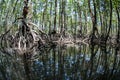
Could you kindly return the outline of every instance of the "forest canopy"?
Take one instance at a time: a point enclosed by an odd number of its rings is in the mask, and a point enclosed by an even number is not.
[[[47,35],[47,40],[49,36],[50,37],[49,40],[52,39],[51,35],[61,38],[62,35],[62,39],[67,37],[75,39],[79,38],[84,39],[84,38],[88,38],[90,39],[86,39],[91,41],[91,43],[94,42],[94,39],[99,39],[96,41],[101,42],[106,42],[111,39],[115,39],[114,43],[117,41],[119,44],[120,32],[120,1],[118,0],[0,0],[0,32],[1,34],[7,32],[12,26],[12,30],[9,32],[13,34],[16,33],[17,29],[20,28],[21,24],[23,24],[27,26],[30,25],[29,27],[31,28],[30,30],[34,28],[31,26],[35,26],[36,27],[35,31],[38,32],[38,30],[46,35]],[[26,8],[27,12],[23,12]],[[25,20],[21,22],[24,18]],[[57,34],[58,35],[53,35],[53,34]],[[27,19],[27,23],[26,21]]]

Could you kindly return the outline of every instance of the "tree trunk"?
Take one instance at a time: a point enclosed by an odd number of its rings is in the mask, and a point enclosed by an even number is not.
[[[98,31],[97,26],[97,17],[96,13],[97,15],[96,8],[96,4],[95,0],[93,0],[94,11],[94,15],[92,12],[90,4],[90,0],[88,0],[88,5],[90,14],[92,21],[93,26],[92,29],[91,39],[91,43],[93,43],[93,39],[95,38],[95,31],[99,32]]]
[[[54,22],[54,31],[56,31],[56,23],[57,11],[57,0],[55,0],[55,11]]]
[[[110,32],[112,25],[112,0],[110,0],[110,18],[109,23],[109,27],[106,38],[106,42],[107,42]]]
[[[79,16],[79,35],[81,38],[82,34],[82,15],[81,8],[78,2],[77,4],[77,8]],[[85,17],[85,19],[86,19],[86,18]],[[85,21],[86,23],[86,20]]]
[[[118,28],[117,39],[117,43],[119,43],[120,42],[119,38],[120,40],[120,20],[119,9],[117,7],[116,10],[118,21]]]

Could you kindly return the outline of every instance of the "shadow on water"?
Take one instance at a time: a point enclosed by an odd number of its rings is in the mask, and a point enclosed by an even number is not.
[[[44,49],[38,52],[40,53],[30,59],[27,59],[25,55],[23,56],[16,56],[18,55],[12,56],[13,57],[4,54],[0,54],[0,80],[120,80],[120,48],[118,47],[112,48],[112,46],[106,46],[90,45],[68,46],[70,47],[65,46],[56,46],[52,48],[50,48]]]

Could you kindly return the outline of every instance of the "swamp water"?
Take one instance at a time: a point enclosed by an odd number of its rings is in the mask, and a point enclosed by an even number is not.
[[[67,46],[63,45],[65,46],[57,46],[53,48],[45,48],[38,52],[38,54],[30,59],[23,58],[22,56],[16,56],[18,55],[10,56],[9,56],[5,54],[0,54],[0,80],[120,80],[120,50],[117,46],[117,48],[112,48],[112,46],[97,46],[91,45]]]

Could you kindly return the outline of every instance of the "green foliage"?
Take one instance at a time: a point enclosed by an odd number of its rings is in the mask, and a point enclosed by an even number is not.
[[[88,29],[87,33],[89,33],[92,29],[92,25],[91,21],[90,16],[88,5],[88,0],[57,0],[57,4],[56,19],[56,27],[60,29],[63,24],[65,25],[64,28],[66,27],[69,31],[73,31],[69,29],[77,28],[76,27],[80,25],[86,25],[81,27],[83,27],[82,30],[84,34],[85,28]],[[55,0],[31,0],[32,6],[32,15],[33,13],[32,19],[33,23],[37,24],[41,28],[43,27],[47,33],[49,31],[49,27],[48,27],[49,25],[51,29],[53,29],[55,13]],[[14,20],[20,17],[22,17],[22,10],[24,5],[23,2],[25,0],[11,0],[13,1],[7,0],[0,0],[0,26],[7,26],[3,28],[10,27],[8,26],[13,24],[11,23],[15,21]],[[95,0],[96,5],[97,9],[97,14],[99,30],[100,32],[101,28],[99,27],[108,27],[104,25],[99,25],[99,23],[101,23],[100,17],[99,15],[103,16],[102,17],[102,23],[103,23],[107,24],[109,20],[109,15],[110,9],[109,0]],[[119,8],[120,6],[120,1],[118,0],[112,0],[113,10],[114,11],[112,23],[115,24],[116,24],[117,20],[116,13],[116,8]],[[91,5],[92,11],[94,10],[93,7],[93,1],[91,0]],[[72,24],[71,21],[71,17],[72,19]],[[113,27],[116,28],[117,28],[117,26]],[[107,18],[106,19],[106,20],[103,19]],[[6,24],[3,23],[7,22],[6,23]],[[64,23],[61,22],[63,21]],[[2,28],[1,30],[3,30]],[[66,9],[63,9],[64,8]],[[41,25],[43,26],[40,26]],[[71,27],[72,25],[72,28]]]

